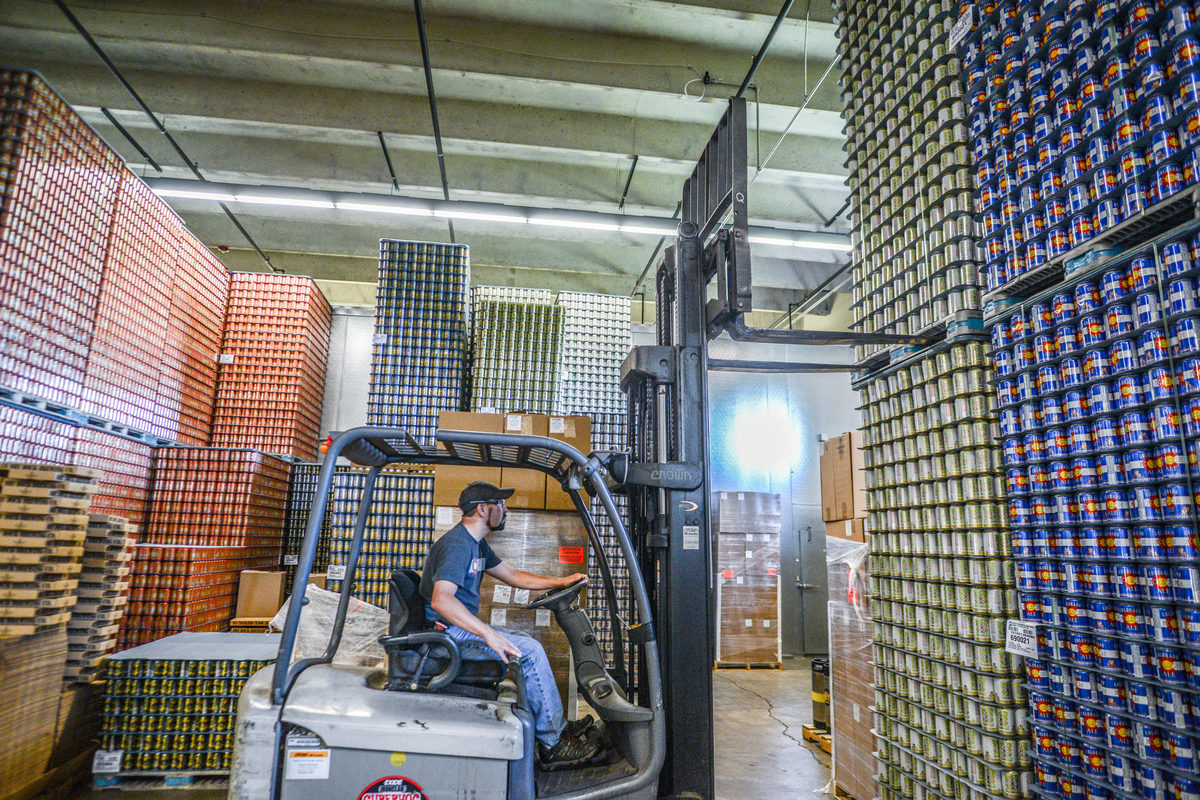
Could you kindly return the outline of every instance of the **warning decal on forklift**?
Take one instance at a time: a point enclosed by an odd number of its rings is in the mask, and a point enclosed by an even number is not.
[[[409,779],[402,777],[394,776],[380,779],[369,786],[360,794],[357,800],[429,800],[421,787]]]

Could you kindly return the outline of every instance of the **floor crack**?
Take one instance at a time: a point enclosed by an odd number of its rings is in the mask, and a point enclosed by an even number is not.
[[[770,699],[730,678],[718,673],[717,677],[726,681],[741,690],[751,694],[759,699],[767,706],[769,718],[779,724],[783,729],[783,735],[797,744],[806,752],[810,754],[817,763],[822,764],[812,749],[808,747],[802,739],[798,739],[790,734],[790,725],[775,716],[774,706]]]

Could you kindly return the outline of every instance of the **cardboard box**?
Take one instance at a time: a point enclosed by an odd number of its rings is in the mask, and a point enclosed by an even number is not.
[[[240,575],[235,617],[273,617],[283,605],[284,597],[284,573],[280,571],[243,570]]]
[[[591,419],[585,416],[549,416],[548,421],[548,434],[550,438],[565,442],[585,454],[591,453]],[[555,479],[545,475],[546,490],[545,509],[550,510],[574,511],[575,507],[569,496]]]
[[[525,469],[503,468],[501,472],[501,486],[514,488],[516,491],[506,504],[511,509],[544,510],[546,503],[546,487],[545,474],[539,470]],[[535,414],[510,413],[503,415],[504,427],[502,432],[548,437],[549,421],[547,415]]]
[[[860,518],[827,522],[825,531],[827,536],[862,543],[866,542],[864,525],[866,519]]]
[[[459,494],[468,483],[479,480],[487,481],[502,486],[502,470],[497,467],[485,467],[440,465],[435,468],[434,485],[434,505],[457,506]],[[484,432],[501,433],[504,429],[504,415],[453,411],[439,412],[438,421],[438,429],[479,431]]]
[[[820,463],[822,504],[822,514],[824,521],[829,522],[867,516],[866,488],[864,467],[865,463],[860,432],[854,431],[825,441]]]
[[[828,564],[828,586],[829,644],[833,778],[837,787],[853,798],[871,798],[877,796],[875,741],[872,731],[874,719],[871,709],[875,703],[874,674],[872,663],[874,628],[870,607],[870,579],[865,563],[852,570],[845,561],[830,560]]]
[[[772,664],[780,661],[778,578],[765,585],[738,585],[732,580],[718,580],[717,585],[717,612],[718,618],[717,661],[728,664]]]

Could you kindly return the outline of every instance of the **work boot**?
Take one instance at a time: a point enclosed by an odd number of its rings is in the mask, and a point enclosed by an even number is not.
[[[563,736],[579,737],[595,727],[595,719],[589,714],[578,720],[567,722],[562,733]]]
[[[548,748],[539,742],[537,748],[539,765],[546,771],[559,770],[588,764],[602,756],[604,751],[599,737],[585,732],[582,736],[561,735],[555,747]]]

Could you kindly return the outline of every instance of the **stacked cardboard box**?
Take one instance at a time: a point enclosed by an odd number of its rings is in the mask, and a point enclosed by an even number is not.
[[[481,480],[517,490],[507,502],[509,509],[550,510],[575,510],[572,501],[556,480],[539,471],[525,468],[513,469],[508,468],[440,465],[435,470],[433,502],[435,506],[456,506],[461,489],[473,481]],[[502,414],[455,412],[441,412],[438,429],[520,434],[547,437],[567,443],[586,454],[591,451],[591,419],[579,416],[553,416],[519,413]]]
[[[92,515],[88,526],[77,593],[78,597],[68,625],[68,655],[66,677],[68,683],[87,682],[96,677],[105,656],[113,651],[127,601],[128,577],[136,527],[121,516]]]
[[[523,510],[511,510],[504,530],[494,532],[487,537],[487,543],[502,560],[517,569],[555,577],[587,572],[587,535],[582,520],[575,513]],[[550,610],[526,610],[523,606],[542,592],[516,589],[485,575],[481,587],[480,618],[494,626],[527,633],[543,645],[555,674],[557,684],[570,719],[576,689],[573,678],[569,644],[564,633],[553,620]],[[459,522],[462,513],[455,507],[437,507],[434,539],[439,538]],[[586,606],[586,588],[578,601],[580,606]]]
[[[778,573],[779,569],[781,522],[780,495],[750,492],[718,492],[716,496],[716,550],[718,626],[717,661],[726,664],[771,664],[780,662]]]
[[[61,623],[18,638],[0,639],[0,684],[5,688],[0,694],[0,720],[4,720],[5,746],[0,749],[0,797],[8,797],[46,770],[54,744],[60,692],[67,652],[66,626]]]
[[[826,524],[826,536],[859,542],[866,542],[864,524],[867,511],[866,487],[861,432],[853,431],[824,441],[820,463],[822,516]]]
[[[856,800],[869,800],[877,796],[875,749],[872,709],[875,699],[873,666],[873,627],[870,606],[869,576],[866,562],[868,547],[864,544],[830,544],[827,555],[829,598],[829,646],[831,711],[833,754],[833,776],[836,787]]]

